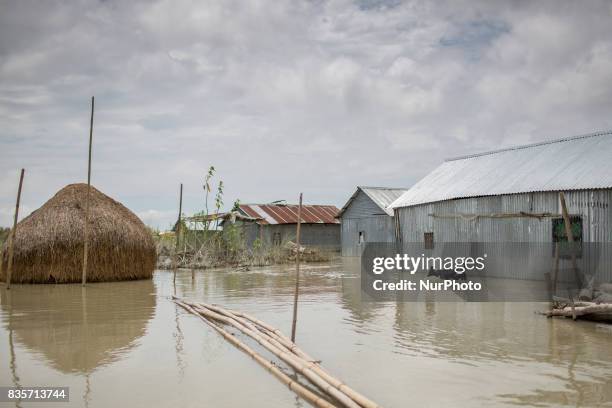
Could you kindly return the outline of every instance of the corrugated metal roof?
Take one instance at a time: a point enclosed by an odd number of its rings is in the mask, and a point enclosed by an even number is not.
[[[451,199],[542,191],[578,190],[608,188],[612,187],[612,130],[517,147],[450,159],[446,161],[391,204],[390,208],[404,207]]]
[[[393,217],[393,210],[388,206],[392,203],[408,190],[408,189],[403,188],[373,187],[363,186],[358,186],[354,194],[349,199],[337,215],[338,218],[342,215],[358,195],[359,191],[362,191],[382,210],[389,215]]]
[[[258,219],[257,223],[264,224],[293,224],[297,223],[298,205],[274,204],[240,204],[240,210],[246,215]],[[337,224],[340,222],[335,218],[339,210],[337,207],[329,205],[302,205],[301,222],[315,224]]]

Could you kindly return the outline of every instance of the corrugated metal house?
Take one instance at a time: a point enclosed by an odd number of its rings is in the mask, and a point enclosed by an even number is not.
[[[340,211],[337,217],[341,219],[342,256],[360,256],[366,242],[395,242],[395,226],[393,218],[393,210],[388,208],[389,205],[407,191],[407,189],[378,187],[369,187],[359,186],[354,193]]]
[[[397,218],[399,239],[404,243],[413,242],[446,243],[451,242],[536,242],[551,243],[554,239],[554,224],[562,222],[559,192],[564,192],[572,224],[576,223],[583,242],[612,242],[612,131],[607,131],[449,159],[442,164],[391,204]],[[521,269],[508,264],[508,269],[502,273],[506,277],[520,277]],[[601,259],[609,259],[612,254],[606,253]],[[609,252],[610,244],[604,247]]]
[[[244,237],[247,245],[252,246],[256,239],[267,245],[280,245],[288,241],[295,242],[298,205],[274,204],[240,204],[237,213],[238,217],[233,216],[234,223],[241,228]],[[329,250],[340,250],[340,223],[335,217],[339,211],[337,207],[329,205],[302,205],[300,241],[302,245],[323,248]],[[224,229],[228,222],[227,216],[223,223]]]

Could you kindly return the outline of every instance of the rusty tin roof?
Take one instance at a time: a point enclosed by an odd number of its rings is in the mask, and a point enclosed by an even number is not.
[[[256,222],[260,224],[293,224],[297,223],[297,219],[298,205],[292,204],[241,204],[240,209],[244,214],[257,220]],[[339,224],[339,220],[335,218],[339,211],[338,207],[331,205],[302,205],[301,223],[312,224]]]

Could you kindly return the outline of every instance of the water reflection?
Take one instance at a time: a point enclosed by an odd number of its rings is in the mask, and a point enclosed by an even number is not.
[[[153,315],[156,302],[154,285],[151,280],[125,283],[100,283],[89,285],[84,288],[79,285],[15,285],[9,292],[2,288],[0,294],[0,306],[3,316],[3,326],[9,333],[10,339],[31,352],[41,355],[53,368],[66,373],[88,373],[97,368],[114,361],[134,347],[137,340],[144,335],[147,323]]]
[[[152,281],[89,285],[84,293],[78,285],[44,286],[15,286],[10,292],[0,291],[0,338],[9,346],[5,365],[0,365],[0,382],[27,385],[47,383],[71,385],[79,397],[73,405],[146,407],[153,406],[242,406],[265,407],[307,406],[288,390],[195,317],[176,307],[168,298],[173,294],[245,311],[287,332],[290,328],[295,277],[292,265],[242,270],[225,269],[198,271],[179,270],[176,274],[157,270]],[[362,293],[358,262],[349,258],[325,264],[303,266],[297,342],[339,377],[386,407],[421,406],[597,406],[612,403],[612,330],[598,330],[594,323],[547,319],[533,313],[547,305],[534,303],[469,303],[437,302],[425,295],[422,302],[372,301]],[[41,355],[45,364],[54,368],[37,378],[34,374]],[[129,377],[129,387],[118,387]]]

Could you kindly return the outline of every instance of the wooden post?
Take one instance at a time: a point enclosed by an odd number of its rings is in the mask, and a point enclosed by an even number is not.
[[[556,295],[557,285],[559,266],[559,242],[555,243],[553,270],[552,282],[551,291],[553,296],[555,296]]]
[[[297,318],[298,301],[299,293],[300,269],[300,251],[301,247],[300,240],[301,215],[302,209],[302,193],[300,193],[297,219],[296,236],[296,244],[297,248],[296,255],[296,281],[294,297],[293,314],[292,326],[291,333],[291,341],[295,342]]]
[[[571,259],[572,266],[579,290],[582,288],[583,283],[581,277],[579,276],[575,253],[574,252],[574,247],[572,244],[574,241],[573,235],[571,227],[571,222],[567,208],[566,203],[565,197],[563,192],[559,192],[559,196],[562,212],[562,216],[564,220],[564,224],[568,242],[568,246],[570,251]]]
[[[9,247],[7,272],[6,285],[7,285],[6,289],[9,290],[10,288],[12,276],[13,258],[14,244],[16,236],[17,225],[21,194],[25,170],[22,167],[21,171],[20,178],[17,195],[16,204],[13,227],[10,236]]]
[[[175,253],[174,260],[174,272],[173,281],[176,282],[176,271],[178,264],[177,259],[178,261],[178,253],[180,246],[180,240],[182,221],[182,205],[183,185],[184,184],[180,183],[179,204],[179,208],[178,219],[175,233],[176,235]]]
[[[84,237],[84,253],[83,258],[82,281],[83,286],[86,284],[87,278],[88,254],[89,236],[89,222],[90,202],[91,180],[91,168],[92,146],[93,127],[94,109],[94,98],[92,95],[91,102],[91,108],[90,129],[89,138],[88,161],[87,186],[87,190],[85,214]]]

